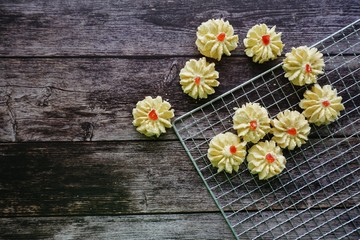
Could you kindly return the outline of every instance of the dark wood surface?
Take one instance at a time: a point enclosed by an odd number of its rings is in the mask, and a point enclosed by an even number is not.
[[[172,129],[158,139],[148,138],[138,133],[132,125],[131,109],[147,95],[155,96],[160,95],[172,103],[177,117],[208,100],[194,100],[181,92],[178,73],[188,59],[201,57],[195,46],[196,27],[210,18],[224,17],[230,21],[242,41],[247,31],[253,24],[265,22],[283,32],[286,53],[294,46],[311,45],[360,17],[360,2],[356,0],[346,1],[229,1],[214,2],[202,1],[97,1],[0,1],[0,239],[231,239],[232,235]],[[259,66],[245,56],[242,43],[231,57],[224,57],[216,66],[222,80],[212,99],[280,62],[282,58]],[[296,212],[290,209],[278,218],[284,220]],[[346,207],[357,205],[358,197],[345,202]],[[299,229],[297,233],[290,233],[289,239],[301,235],[307,229]],[[318,209],[328,208],[332,204],[327,200]],[[273,206],[272,211],[278,211],[289,205]],[[309,201],[297,204],[297,209],[305,208]],[[246,210],[254,211],[262,207],[261,203]],[[359,143],[359,138],[351,138],[354,145]],[[314,238],[322,234],[315,232],[310,236]],[[341,199],[341,193],[332,200]],[[356,186],[348,191],[358,191]],[[349,66],[355,69],[360,66]]]

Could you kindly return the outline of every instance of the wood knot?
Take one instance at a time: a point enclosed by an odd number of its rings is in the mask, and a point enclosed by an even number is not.
[[[81,126],[82,130],[84,130],[83,140],[86,141],[92,141],[94,126],[92,123],[88,122],[84,122],[80,124],[82,125]]]
[[[178,74],[178,62],[179,61],[175,60],[171,63],[169,70],[164,79],[163,83],[163,87],[169,87],[176,78],[177,78]]]
[[[50,97],[52,94],[52,89],[49,85],[48,87],[45,87],[42,91],[42,93],[37,102],[37,106],[45,107],[49,106],[49,101],[48,101]]]

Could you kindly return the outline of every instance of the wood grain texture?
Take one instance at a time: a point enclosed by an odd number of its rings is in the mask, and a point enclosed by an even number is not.
[[[0,141],[6,142],[13,141],[98,141],[146,139],[146,137],[138,133],[132,125],[133,118],[131,113],[136,103],[148,95],[155,96],[159,95],[171,102],[177,117],[199,106],[261,73],[281,60],[261,65],[253,64],[249,58],[241,57],[234,57],[225,59],[215,66],[220,73],[221,85],[216,89],[216,93],[210,96],[208,100],[195,100],[182,92],[178,75],[188,58],[138,59],[99,58],[30,59],[0,59],[0,76],[3,80],[0,84],[0,122],[2,126],[0,133]],[[327,70],[334,79],[338,79],[340,75],[332,69],[345,60],[341,58],[336,58],[334,63],[328,65]],[[344,76],[349,74],[349,70],[354,71],[359,68],[357,64],[350,64],[348,68],[340,69],[338,73]],[[349,115],[350,119],[345,118],[338,120],[342,123],[350,122],[358,118],[356,111]],[[349,91],[353,96],[357,96],[354,101],[360,100],[358,93],[359,88],[355,85]],[[177,139],[173,132],[169,129],[169,134],[162,135],[160,139]],[[269,92],[265,86],[257,89],[259,95],[265,95]],[[341,81],[333,85],[340,91],[344,91],[344,85]],[[281,99],[277,99],[281,108],[288,108],[287,102]],[[347,111],[353,111],[355,106],[350,100],[346,106]],[[268,110],[273,114],[280,112],[276,106]],[[221,114],[228,114],[227,110],[219,105]],[[360,71],[356,71],[353,77],[360,77]],[[280,84],[289,84],[287,80],[283,78]],[[284,91],[295,91],[287,85]],[[249,85],[249,91],[253,91],[256,86]],[[345,81],[355,81],[348,75]],[[353,134],[352,130],[346,130],[344,134]],[[249,100],[239,100],[239,104],[243,104]],[[341,93],[346,101],[347,92]],[[336,124],[333,124],[331,130],[336,131]],[[281,91],[274,94],[281,98]],[[274,99],[265,100],[270,104]],[[349,56],[344,59],[348,60],[354,58]],[[330,133],[326,132],[325,137]]]
[[[218,209],[172,130],[158,139],[149,139],[138,133],[132,125],[131,109],[146,95],[160,95],[171,102],[178,116],[210,100],[279,63],[281,59],[261,65],[254,64],[245,56],[242,40],[251,26],[264,22],[270,26],[277,25],[277,30],[283,32],[282,38],[285,44],[284,54],[294,46],[310,45],[359,18],[360,2],[356,0],[342,2],[321,0],[317,1],[291,1],[277,0],[271,3],[263,1],[229,1],[213,2],[204,0],[178,1],[117,1],[113,0],[77,1],[13,1],[5,0],[0,2],[0,228],[0,239],[232,239],[232,235]],[[243,164],[240,177],[233,176],[234,183],[252,178],[245,187],[230,189],[228,184],[219,184],[228,178],[225,174],[216,174],[212,167],[208,172],[214,176],[209,182],[214,192],[225,194],[217,200],[222,206],[232,202],[232,208],[226,207],[226,211],[242,210],[231,218],[231,224],[242,221],[234,230],[245,233],[240,238],[248,239],[258,236],[263,239],[273,239],[285,233],[289,240],[297,237],[316,238],[328,233],[325,239],[336,239],[345,234],[351,239],[359,239],[359,222],[357,174],[345,175],[358,168],[359,149],[343,153],[347,148],[359,144],[360,139],[355,137],[335,148],[335,142],[342,141],[359,127],[358,111],[354,108],[360,97],[358,83],[346,93],[355,97],[345,108],[353,113],[337,123],[356,123],[322,144],[315,144],[319,135],[313,133],[311,141],[315,146],[294,162],[288,162],[286,172],[280,177],[266,183],[253,178]],[[240,45],[232,54],[216,64],[221,83],[216,93],[207,100],[196,101],[183,94],[180,87],[178,73],[188,59],[201,57],[195,45],[196,29],[205,20],[221,17],[230,21],[239,37]],[[328,70],[359,54],[359,48],[352,48],[344,53],[345,57],[337,60]],[[357,61],[346,69],[334,72],[329,76],[336,79],[360,68]],[[305,159],[327,147],[327,151],[311,162],[305,163]],[[201,135],[195,141],[205,152],[207,143]],[[273,219],[253,229],[254,224],[268,217]],[[360,77],[358,71],[345,80],[355,81]],[[332,56],[340,50],[335,46],[328,51]],[[335,86],[340,92],[345,87],[340,81]],[[334,123],[328,131],[333,132],[338,129]],[[259,89],[259,95],[266,94],[266,90]],[[320,131],[320,135],[328,136],[329,132]],[[356,43],[351,39],[344,47]],[[225,109],[219,109],[220,115],[226,114]],[[344,158],[350,162],[343,167]],[[218,119],[209,115],[210,121]],[[334,156],[339,156],[332,161],[327,161]],[[281,226],[267,232],[278,224]]]
[[[256,24],[264,22],[271,26],[277,24],[277,30],[283,32],[283,39],[286,44],[285,51],[289,50],[292,46],[307,45],[312,44],[348,24],[358,19],[359,15],[360,3],[356,0],[342,2],[321,0],[317,1],[300,1],[290,3],[284,0],[277,0],[270,4],[266,2],[232,1],[223,1],[220,6],[217,2],[201,1],[149,1],[145,3],[141,1],[104,1],[99,0],[90,2],[84,1],[53,1],[49,2],[27,1],[2,1],[0,5],[0,56],[7,56],[133,56],[150,56],[199,55],[195,45],[196,29],[201,23],[211,18],[226,18],[233,24],[234,28],[240,39],[244,38],[249,28]],[[244,55],[243,46],[233,52],[237,55]]]
[[[234,238],[220,213],[209,213],[207,214],[175,214],[141,215],[118,216],[108,217],[75,217],[27,218],[1,218],[0,223],[2,226],[0,230],[0,237],[3,239],[15,239],[17,240],[24,239],[28,240],[33,239],[113,239],[152,239],[154,240],[161,239],[233,239]]]
[[[192,214],[170,214],[148,215],[108,216],[63,217],[27,218],[26,217],[14,218],[0,218],[0,238],[5,239],[53,239],[147,239],[216,239],[234,239],[229,229],[220,213],[194,213]],[[336,209],[328,213],[328,218],[322,217],[314,221],[310,219],[320,211],[315,209],[312,213],[307,212],[302,216],[291,223],[285,220],[295,216],[296,211],[289,211],[285,214],[281,214],[271,223],[267,226],[257,229],[253,228],[254,223],[247,223],[241,226],[241,231],[250,230],[240,236],[241,239],[247,239],[254,238],[263,233],[262,239],[273,239],[282,235],[288,231],[285,236],[289,239],[294,239],[300,236],[307,238],[318,238],[327,233],[327,239],[336,239],[344,235],[348,234],[348,239],[355,239],[359,238],[359,234],[356,230],[356,225],[360,222],[348,223],[349,217],[354,217],[357,215],[341,215],[341,210]],[[279,221],[285,223],[269,232],[268,229],[275,226]],[[330,220],[336,214],[341,216]],[[335,228],[339,226],[343,226],[337,229]],[[303,226],[301,224],[307,221]]]
[[[46,143],[0,144],[0,197],[0,212],[2,216],[20,216],[89,215],[149,213],[205,212],[218,210],[185,152],[178,141],[145,141],[147,142]],[[329,172],[340,165],[341,161],[336,160],[326,163],[329,155],[323,154],[311,164],[300,164],[298,159],[298,168],[294,162],[287,162],[288,173],[262,186],[265,182],[252,178],[247,170],[242,173],[243,179],[252,179],[245,185],[230,192],[228,183],[213,189],[214,192],[229,192],[226,196],[217,200],[224,205],[230,201],[234,201],[231,207],[251,211],[266,208],[270,210],[282,209],[286,207],[300,209],[314,205],[315,208],[331,206],[341,202],[347,196],[353,193],[354,197],[340,204],[340,206],[352,206],[360,200],[356,195],[357,185],[353,185],[344,191],[316,204],[328,195],[328,191],[334,191],[344,185],[354,184],[355,176],[349,176],[327,188],[332,178],[340,178],[356,166],[357,162],[353,161],[324,178],[324,172]],[[342,160],[353,158],[359,153],[358,149],[351,153],[340,156]],[[341,148],[334,148],[327,153],[332,157],[342,152]],[[220,183],[226,180],[225,175],[216,175],[216,181]],[[352,138],[349,144],[359,144],[360,139]],[[320,164],[324,166],[309,174],[310,170]],[[314,145],[321,150],[325,145]],[[235,178],[232,184],[236,184],[240,179]],[[305,175],[293,182],[298,175]],[[245,164],[242,164],[241,171],[245,170]],[[327,141],[327,145],[332,145],[333,141]],[[290,197],[281,200],[286,194]],[[318,191],[314,196],[308,194]],[[274,203],[270,208],[268,203]],[[235,201],[240,196],[244,197]]]

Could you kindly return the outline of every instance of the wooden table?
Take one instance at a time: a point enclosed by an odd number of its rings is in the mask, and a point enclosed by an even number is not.
[[[178,116],[206,102],[194,100],[181,92],[178,73],[188,59],[201,57],[194,43],[197,26],[208,19],[224,17],[230,21],[242,42],[248,29],[255,24],[264,22],[271,26],[277,25],[277,30],[283,32],[284,53],[289,51],[292,46],[311,45],[360,17],[360,2],[356,0],[344,1],[260,1],[220,1],[216,3],[205,1],[99,1],[12,1],[2,0],[0,4],[0,227],[0,239],[232,239],[230,231],[174,133],[172,129],[158,139],[148,138],[138,133],[132,125],[132,108],[147,95],[155,96],[159,95],[169,100]],[[218,87],[210,100],[278,63],[281,59],[260,65],[254,64],[244,54],[244,47],[241,43],[231,57],[224,57],[216,66],[225,82]]]

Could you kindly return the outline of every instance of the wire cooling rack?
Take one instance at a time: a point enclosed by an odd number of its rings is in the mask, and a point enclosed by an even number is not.
[[[360,207],[359,169],[360,143],[359,133],[360,125],[360,61],[360,19],[313,45],[323,52],[326,66],[324,74],[317,80],[320,85],[330,84],[338,90],[338,95],[342,96],[345,108],[338,120],[329,125],[320,127],[312,126],[310,141],[302,147],[292,151],[283,150],[287,163],[286,170],[278,176],[265,181],[260,181],[257,176],[252,176],[246,168],[246,162],[241,165],[238,173],[228,174],[224,172],[219,173],[212,166],[206,155],[210,140],[219,133],[230,131],[235,132],[232,128],[232,118],[236,108],[247,102],[258,102],[268,110],[271,117],[286,109],[302,111],[298,105],[307,87],[294,87],[285,77],[280,64],[209,102],[185,114],[174,121],[174,129],[204,183],[231,229],[236,239],[293,239],[308,238],[331,239],[360,239]]]

